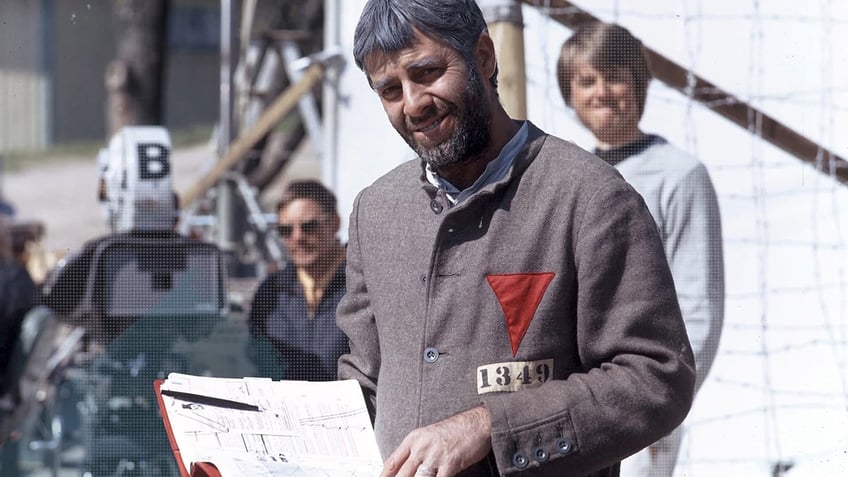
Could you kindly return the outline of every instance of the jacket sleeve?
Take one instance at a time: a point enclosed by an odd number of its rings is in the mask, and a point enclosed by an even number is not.
[[[584,475],[608,467],[665,435],[682,422],[690,407],[694,392],[695,371],[692,354],[680,313],[671,276],[657,228],[642,198],[622,180],[610,180],[578,202],[572,245],[577,290],[574,316],[563,316],[563,326],[574,326],[576,333],[576,351],[581,367],[563,379],[550,380],[537,388],[515,393],[494,393],[482,397],[492,419],[492,445],[500,474],[543,468],[541,475]]]
[[[675,284],[682,314],[694,354],[697,374],[696,389],[703,383],[716,355],[724,318],[724,269],[720,213],[716,194],[706,168],[701,164],[692,169],[673,190],[666,209],[665,226],[665,247]]]
[[[378,371],[380,367],[380,353],[376,322],[372,309],[364,274],[358,231],[358,217],[363,190],[355,199],[349,223],[349,240],[347,248],[346,281],[346,291],[337,308],[337,326],[348,336],[350,352],[339,357],[338,368],[339,379],[355,379],[361,384],[373,423],[375,415]]]

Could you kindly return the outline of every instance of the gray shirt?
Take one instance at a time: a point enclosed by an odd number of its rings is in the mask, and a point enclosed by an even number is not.
[[[716,193],[707,171],[702,163],[656,135],[648,135],[635,142],[613,150],[594,152],[600,157],[616,167],[623,176],[643,197],[658,227],[672,273],[683,317],[696,360],[697,388],[703,383],[716,355],[724,314],[724,266],[720,215]]]

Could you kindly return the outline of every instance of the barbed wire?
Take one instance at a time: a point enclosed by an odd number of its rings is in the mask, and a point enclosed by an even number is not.
[[[775,22],[816,24],[828,22],[834,25],[848,25],[848,18],[805,15],[765,14],[759,15],[740,13],[701,13],[689,15],[693,18],[687,20],[687,14],[647,12],[643,10],[623,9],[618,7],[619,2],[617,0],[612,8],[592,8],[591,3],[585,2],[586,8],[591,10],[596,16],[608,18],[615,22],[619,18],[681,21],[720,22],[724,23],[732,21],[750,22],[756,20],[763,23]],[[581,12],[585,7],[553,7],[549,6],[538,7],[541,11],[555,15],[567,15]]]
[[[826,173],[819,173],[812,164],[801,163],[763,140],[762,116],[749,108],[746,145],[739,148],[741,134],[734,132],[733,149],[721,157],[700,157],[718,134],[705,128],[714,127],[715,121],[704,122],[704,113],[713,108],[750,104],[785,123],[836,154],[846,155],[846,141],[841,133],[848,110],[848,79],[838,76],[838,39],[847,35],[848,18],[833,15],[837,5],[831,0],[823,0],[790,13],[770,11],[774,3],[756,0],[739,3],[734,12],[714,13],[706,0],[678,0],[657,12],[658,1],[646,6],[614,0],[599,6],[585,0],[576,8],[547,8],[554,14],[578,13],[581,8],[604,20],[619,22],[638,34],[633,25],[651,25],[654,42],[657,30],[668,24],[670,33],[684,32],[683,44],[646,46],[672,49],[673,56],[690,74],[686,95],[653,81],[647,103],[656,110],[673,111],[678,140],[686,151],[705,162],[718,191],[722,214],[728,288],[725,295],[727,312],[718,359],[702,390],[703,400],[722,399],[695,408],[687,424],[693,435],[681,451],[677,475],[697,476],[716,475],[711,470],[721,467],[727,475],[751,475],[740,467],[749,464],[781,476],[782,464],[806,460],[824,460],[843,455],[844,448],[811,435],[819,443],[800,450],[795,444],[793,413],[808,414],[807,420],[824,419],[818,427],[848,422],[848,245],[845,231],[848,203],[845,186],[834,179],[835,163],[819,148],[817,161]],[[744,46],[747,60],[729,89],[709,75],[717,69],[705,59],[706,47],[722,23],[748,29]],[[811,46],[797,68],[808,78],[818,78],[818,85],[809,81],[774,82],[772,68],[776,56],[769,43],[797,26],[818,36],[797,39]],[[699,429],[730,435],[748,432],[757,438],[749,458],[741,451],[722,456],[703,449],[715,447],[713,440],[706,446]],[[573,112],[563,104],[552,74],[542,79],[527,76],[528,83],[542,84],[547,98],[545,117],[567,116],[577,121]],[[694,88],[693,74],[712,81],[718,88]],[[560,44],[543,44],[545,59],[557,57]],[[792,231],[781,221],[789,205],[799,205],[791,211]],[[784,303],[799,303],[797,316],[790,316],[784,308]],[[703,104],[692,97],[717,96],[716,100]],[[732,393],[745,393],[745,402],[734,402]],[[780,261],[780,256],[798,262],[799,268]],[[738,214],[744,214],[745,228],[729,228],[741,222]],[[789,361],[799,367],[790,371],[781,366]],[[732,94],[722,98],[718,86]],[[757,429],[740,429],[738,422]],[[533,32],[542,39],[547,32]],[[817,371],[827,377],[814,379]],[[798,269],[798,276],[786,272]]]

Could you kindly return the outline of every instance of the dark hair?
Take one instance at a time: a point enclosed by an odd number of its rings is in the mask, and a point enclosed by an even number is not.
[[[630,72],[639,104],[640,115],[644,110],[649,82],[651,78],[651,74],[641,41],[636,38],[625,28],[619,25],[600,22],[591,22],[580,27],[562,46],[557,66],[558,84],[563,98],[570,106],[571,82],[576,72],[576,68],[581,60],[587,60],[591,65],[602,73],[608,73],[614,68],[625,68]]]
[[[363,10],[355,30],[353,55],[356,65],[367,74],[364,63],[366,58],[375,52],[388,53],[395,52],[411,46],[414,40],[416,30],[433,39],[446,44],[461,55],[468,63],[473,65],[473,49],[481,34],[488,31],[485,19],[475,0],[369,0]],[[497,69],[490,80],[493,86],[497,86]]]
[[[278,204],[277,212],[281,211],[292,202],[299,199],[316,201],[324,212],[332,215],[337,213],[336,208],[337,200],[334,194],[327,188],[317,180],[308,179],[291,182],[285,189]]]

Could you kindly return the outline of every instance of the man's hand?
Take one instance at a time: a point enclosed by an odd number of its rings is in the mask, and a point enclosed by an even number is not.
[[[399,446],[387,459],[380,477],[452,477],[462,470],[483,459],[491,449],[491,421],[488,411],[481,405],[428,426],[416,429],[409,433]]]

